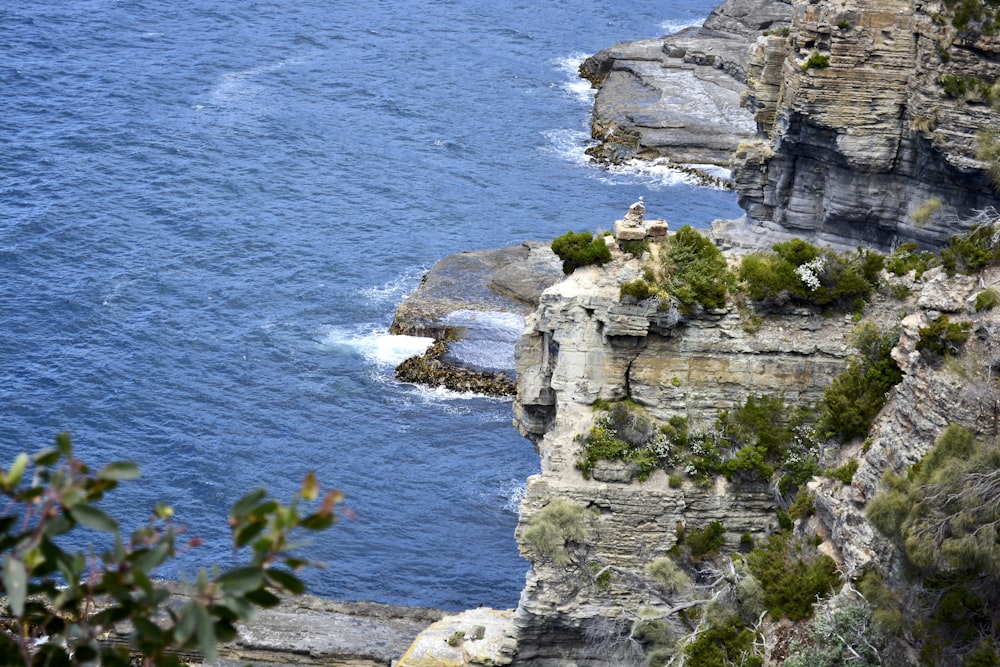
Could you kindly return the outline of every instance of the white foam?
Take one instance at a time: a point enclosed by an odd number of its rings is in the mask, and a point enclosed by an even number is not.
[[[705,18],[700,18],[696,19],[690,19],[670,20],[664,21],[659,24],[659,28],[664,35],[673,35],[687,28],[700,27],[704,24]]]
[[[404,360],[424,353],[434,341],[434,338],[386,334],[385,332],[352,330],[341,327],[334,327],[329,330],[319,344],[325,349],[359,355],[372,364],[382,367],[395,367]]]
[[[588,147],[597,144],[590,137],[589,133],[580,130],[558,129],[544,132],[543,135],[546,140],[543,150],[552,153],[562,160],[582,166],[589,165],[593,160],[585,152]]]
[[[526,483],[522,480],[512,479],[501,484],[500,492],[505,501],[503,507],[505,511],[519,515],[521,503],[526,493]]]
[[[552,61],[558,71],[564,75],[565,79],[559,86],[582,104],[589,107],[593,104],[595,92],[590,82],[580,76],[579,67],[589,55],[578,52],[563,58],[557,58]]]
[[[426,272],[427,268],[418,268],[403,274],[396,278],[381,285],[359,290],[359,295],[376,306],[391,304],[396,306],[404,297],[412,292],[419,284],[421,278]]]

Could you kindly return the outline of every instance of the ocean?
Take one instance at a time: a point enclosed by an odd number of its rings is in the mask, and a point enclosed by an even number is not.
[[[590,92],[574,71],[585,56],[624,40],[654,37],[703,20],[713,1],[647,0],[605,3],[449,0],[345,2],[82,0],[15,2],[0,2],[0,464],[51,445],[55,433],[70,431],[79,457],[95,467],[121,458],[139,463],[144,476],[109,495],[101,505],[131,531],[161,499],[174,507],[178,521],[205,541],[158,575],[190,579],[200,567],[235,564],[228,540],[227,509],[244,492],[262,486],[286,501],[312,469],[326,488],[340,488],[353,515],[304,546],[303,555],[329,564],[306,575],[311,593],[329,597],[454,609],[516,606],[527,568],[513,538],[525,478],[540,469],[536,452],[511,426],[511,402],[404,385],[393,380],[393,366],[427,343],[386,333],[396,307],[435,262],[449,253],[552,238],[567,231],[607,229],[641,195],[651,216],[704,228],[713,218],[739,216],[733,193],[697,188],[666,168],[626,167],[607,172],[586,161]]]

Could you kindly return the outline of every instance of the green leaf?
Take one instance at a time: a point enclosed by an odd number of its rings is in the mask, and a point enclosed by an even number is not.
[[[97,472],[97,477],[105,480],[120,481],[131,480],[139,478],[141,474],[139,467],[134,463],[125,461],[120,461],[109,464]]]
[[[259,588],[263,585],[264,581],[263,573],[260,568],[248,566],[234,569],[224,573],[217,579],[217,583],[228,593],[232,595],[241,595]]]
[[[243,525],[236,529],[233,536],[234,542],[237,548],[244,547],[262,532],[265,527],[265,523],[259,523],[247,524]]]
[[[248,493],[238,500],[233,506],[230,512],[230,518],[241,519],[247,515],[254,507],[258,503],[266,497],[266,489],[260,488]]]
[[[58,449],[48,448],[33,455],[32,459],[35,465],[46,467],[54,465],[58,461],[62,454]]]
[[[8,598],[8,603],[12,614],[16,617],[23,616],[27,589],[27,574],[23,563],[8,553],[4,557],[2,569],[2,579]]]
[[[266,576],[271,584],[292,594],[297,595],[304,593],[306,588],[304,583],[296,576],[286,571],[273,569],[266,570]]]
[[[211,663],[215,661],[216,655],[216,644],[215,623],[208,611],[205,607],[198,605],[195,609],[197,628],[198,645],[204,657],[204,662]]]
[[[314,531],[325,530],[334,524],[336,519],[335,516],[331,514],[327,515],[316,513],[308,516],[301,520],[300,525],[303,528]]]
[[[29,460],[28,454],[21,452],[16,458],[5,478],[5,488],[11,490],[17,487],[22,477]]]
[[[247,593],[245,598],[262,608],[270,608],[276,606],[280,603],[280,598],[269,591],[265,589],[259,589]]]
[[[148,642],[159,643],[163,642],[163,630],[149,619],[142,616],[136,616],[132,621],[135,628],[140,638]]]
[[[179,617],[173,631],[175,641],[182,646],[186,645],[194,635],[197,629],[196,610],[198,607],[194,600],[189,600],[182,608],[179,613]]]
[[[91,505],[82,502],[75,504],[72,508],[66,509],[70,516],[81,525],[97,530],[107,532],[114,532],[118,530],[118,522],[99,509]]]
[[[72,448],[70,436],[68,432],[63,432],[59,434],[55,438],[58,450],[68,459],[72,457]]]

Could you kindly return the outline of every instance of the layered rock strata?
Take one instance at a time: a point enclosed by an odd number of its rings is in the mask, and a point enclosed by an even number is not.
[[[732,164],[741,206],[747,211],[744,236],[786,231],[813,238],[866,243],[884,248],[907,240],[937,247],[967,228],[974,211],[998,204],[997,192],[978,157],[977,132],[996,126],[997,116],[983,91],[1000,77],[1000,44],[993,38],[953,28],[944,3],[918,0],[820,0],[796,4],[789,35],[758,37],[748,58],[747,101],[759,128],[758,140],[739,147]]]
[[[690,29],[668,37],[624,43],[594,55],[581,65],[581,74],[597,88],[590,130],[598,145],[587,151],[600,162],[618,163],[634,158],[649,159],[665,158],[675,165],[692,164],[728,166],[731,155],[739,143],[753,137],[754,127],[749,114],[739,106],[745,80],[748,48],[759,31],[786,25],[792,11],[788,3],[758,0],[730,0],[715,10],[701,29]]]
[[[521,432],[535,441],[541,457],[542,473],[529,479],[518,531],[522,552],[532,563],[515,621],[519,643],[518,664],[541,665],[609,664],[592,650],[594,634],[620,632],[637,609],[654,602],[648,589],[638,584],[648,563],[667,554],[676,543],[678,524],[697,529],[716,519],[726,527],[728,548],[734,549],[743,532],[760,538],[775,526],[774,501],[766,485],[736,485],[719,478],[703,489],[689,482],[672,486],[662,470],[640,484],[628,465],[609,463],[597,468],[589,481],[574,467],[582,447],[576,438],[594,424],[594,401],[630,398],[664,423],[672,416],[686,417],[695,429],[712,425],[719,410],[736,406],[750,394],[784,394],[788,403],[816,400],[843,366],[854,321],[849,317],[825,318],[807,311],[767,317],[752,334],[744,329],[748,322],[735,305],[687,319],[648,302],[630,306],[619,301],[619,285],[639,275],[638,261],[619,259],[603,268],[585,267],[543,293],[538,310],[530,316],[517,350],[518,396],[514,406],[515,422]],[[589,582],[579,569],[557,565],[539,556],[524,540],[524,532],[538,511],[559,496],[594,510],[599,515],[588,558],[622,573],[603,589]],[[901,305],[885,304],[873,311],[882,323],[894,320]]]

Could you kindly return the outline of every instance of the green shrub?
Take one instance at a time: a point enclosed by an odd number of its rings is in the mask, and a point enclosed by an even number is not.
[[[553,251],[563,262],[563,270],[565,274],[571,274],[576,268],[592,264],[602,265],[611,260],[610,250],[602,237],[594,238],[590,232],[584,232],[578,233],[569,232],[553,240],[551,247]]]
[[[853,458],[852,460],[837,468],[827,471],[826,475],[831,478],[839,480],[845,485],[851,485],[853,478],[859,467],[859,462]]]
[[[560,566],[566,566],[574,561],[574,551],[577,546],[585,544],[589,534],[593,516],[586,508],[579,504],[557,496],[537,513],[528,520],[523,536],[525,543],[540,556],[547,559]]]
[[[949,274],[962,273],[968,274],[977,272],[996,263],[1000,256],[1000,245],[997,244],[996,231],[992,225],[982,225],[975,228],[966,235],[953,237],[948,246],[941,250],[940,254],[942,265]]]
[[[771,535],[765,544],[747,555],[747,563],[751,572],[764,587],[764,603],[772,618],[779,619],[786,615],[791,621],[800,620],[811,617],[815,600],[830,593],[841,581],[833,559],[816,551],[815,547],[794,540],[788,532]]]
[[[902,379],[902,372],[889,354],[898,339],[898,332],[890,331],[883,332],[874,324],[866,324],[858,328],[853,335],[853,344],[858,353],[849,360],[846,370],[837,377],[825,391],[820,406],[820,412],[817,430],[821,437],[836,437],[842,440],[848,440],[866,435],[875,417],[888,399],[888,391]]]
[[[826,68],[830,66],[830,59],[828,55],[821,54],[817,51],[813,51],[810,55],[806,62],[802,65],[802,69],[806,70],[815,68],[820,69]]]
[[[638,481],[644,481],[653,470],[673,463],[672,450],[677,448],[678,440],[686,436],[686,420],[675,416],[668,425],[659,426],[636,406],[627,402],[620,402],[611,405],[607,415],[598,418],[588,433],[577,438],[582,445],[581,455],[575,464],[585,478],[589,479],[597,462],[601,460],[621,460],[635,464],[639,468]]]
[[[655,288],[643,279],[638,280],[624,283],[620,286],[620,297],[623,301],[630,300],[634,302],[640,302],[650,298],[656,296]]]
[[[839,253],[824,251],[800,239],[774,245],[771,252],[752,253],[742,258],[738,273],[745,286],[747,295],[760,307],[766,310],[779,310],[790,305],[811,305],[826,309],[857,310],[868,300],[878,283],[878,275],[884,264],[884,259],[880,254],[860,248],[855,253]]]
[[[916,243],[910,242],[902,245],[887,259],[885,269],[899,276],[907,275],[911,271],[915,271],[915,276],[918,280],[930,268],[940,264],[940,259],[936,254],[926,251],[918,251]]]
[[[723,308],[726,304],[727,294],[732,281],[725,257],[713,243],[689,226],[683,226],[671,237],[669,250],[661,255],[662,266],[666,291],[679,302],[680,310],[690,315],[699,306],[706,308]]]
[[[700,557],[712,554],[725,545],[725,529],[722,523],[718,521],[713,521],[703,528],[691,530],[686,533],[685,540],[685,544],[690,548],[692,556]]]
[[[643,240],[621,241],[618,242],[618,247],[624,252],[633,255],[634,257],[641,258],[644,254],[650,250],[650,246],[648,238]]]
[[[969,338],[972,324],[968,322],[951,322],[947,315],[941,315],[936,318],[926,327],[920,328],[916,349],[930,356],[933,361],[948,355],[953,355],[958,353],[961,347]]]
[[[731,622],[721,626],[714,625],[702,632],[691,642],[686,645],[684,650],[686,659],[684,663],[687,667],[717,667],[727,665],[740,665],[744,667],[762,667],[763,659],[754,650],[755,633],[735,619]]]
[[[669,557],[664,557],[655,560],[647,566],[646,573],[660,589],[671,594],[685,590],[692,585],[692,579]]]
[[[1000,304],[1000,294],[994,288],[987,288],[976,295],[975,308],[977,312],[987,310],[991,310]]]
[[[774,474],[774,465],[780,461],[786,446],[793,437],[786,418],[786,407],[783,397],[767,395],[749,395],[741,405],[734,409],[721,411],[716,422],[716,428],[724,440],[739,448],[732,457],[720,466],[720,470],[729,480],[735,477],[756,478],[766,481]]]
[[[790,506],[788,511],[789,517],[793,521],[798,521],[801,519],[809,517],[815,513],[815,497],[812,493],[808,493],[804,491],[799,492],[794,503]]]

